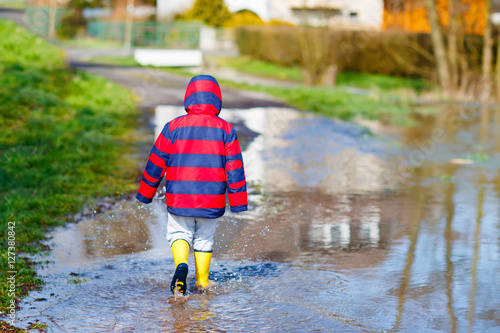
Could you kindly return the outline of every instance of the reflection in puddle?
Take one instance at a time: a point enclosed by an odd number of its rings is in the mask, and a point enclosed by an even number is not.
[[[252,109],[224,109],[221,114],[223,118],[233,124],[239,124],[238,139],[246,143],[243,154],[247,179],[250,183],[259,184],[269,191],[289,191],[304,187],[308,188],[313,187],[318,188],[327,193],[364,193],[389,189],[395,186],[388,181],[390,174],[384,156],[388,149],[375,139],[366,136],[363,129],[353,125],[334,122],[309,114],[290,109],[276,108],[256,108]],[[166,122],[185,113],[182,108],[171,106],[161,106],[156,109],[155,120],[161,126],[156,126],[156,135],[160,132]]]
[[[348,216],[342,215],[335,219],[335,221],[329,223],[322,221],[312,221],[309,232],[310,248],[320,247],[327,248],[333,248],[337,247],[345,249],[352,248],[354,244],[365,247],[378,247],[380,244],[380,216],[378,213],[378,207],[372,206],[368,206],[361,212],[360,221],[352,221]],[[373,208],[373,211],[368,210]]]
[[[35,318],[50,323],[53,331],[92,332],[133,331],[147,332],[226,331],[325,331],[492,332],[500,328],[500,298],[499,291],[500,245],[499,197],[500,189],[500,131],[489,129],[490,139],[480,135],[480,122],[470,119],[459,127],[445,126],[448,139],[433,146],[433,152],[425,155],[418,165],[402,170],[402,163],[430,137],[434,128],[443,128],[443,121],[430,117],[419,127],[388,132],[385,140],[368,136],[357,126],[281,108],[257,108],[246,110],[223,110],[222,117],[236,126],[243,151],[249,188],[250,210],[242,214],[226,214],[218,223],[211,278],[219,282],[217,289],[205,295],[190,295],[187,302],[172,301],[168,290],[174,262],[164,236],[165,209],[162,195],[147,207],[134,202],[120,202],[109,212],[54,230],[52,262],[40,272],[46,276],[47,286],[25,300],[20,316],[24,323]],[[156,136],[166,122],[185,113],[180,107],[162,106],[155,111]],[[85,284],[70,283],[74,272],[85,278]],[[385,144],[389,139],[405,143],[397,150]],[[473,160],[472,164],[456,164],[450,161],[458,158]],[[194,274],[191,268],[189,286],[194,284]],[[32,302],[37,298],[47,298],[42,302]],[[491,124],[500,120],[497,114]]]

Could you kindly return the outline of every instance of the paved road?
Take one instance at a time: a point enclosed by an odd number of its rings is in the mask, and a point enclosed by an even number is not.
[[[0,18],[7,19],[11,20],[21,25],[26,26],[24,22],[24,10],[5,8],[0,8]]]
[[[132,89],[139,99],[139,107],[145,109],[151,109],[158,105],[183,105],[185,90],[189,81],[189,77],[174,75],[158,69],[148,68],[111,66],[85,63],[73,61],[69,63],[73,68],[90,72],[102,75],[116,82]],[[285,104],[261,93],[242,91],[234,89],[230,89],[222,87],[223,107],[228,108],[241,108],[281,106],[285,106]]]

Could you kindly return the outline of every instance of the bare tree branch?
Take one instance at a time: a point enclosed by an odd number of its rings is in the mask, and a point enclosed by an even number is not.
[[[446,52],[443,39],[443,35],[435,2],[435,0],[425,0],[427,8],[430,23],[431,27],[431,37],[433,44],[435,54],[436,58],[437,69],[439,81],[444,91],[448,95],[452,94],[450,87],[450,75],[447,60]]]

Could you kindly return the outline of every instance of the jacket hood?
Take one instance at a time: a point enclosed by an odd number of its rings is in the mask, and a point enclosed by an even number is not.
[[[189,114],[196,114],[219,115],[222,106],[222,102],[220,86],[215,78],[209,75],[197,75],[191,79],[186,91],[184,102],[185,111]]]

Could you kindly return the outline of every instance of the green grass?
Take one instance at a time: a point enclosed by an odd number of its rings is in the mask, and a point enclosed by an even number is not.
[[[261,92],[265,93],[280,100],[296,109],[318,113],[328,117],[333,117],[349,121],[358,117],[371,120],[386,120],[398,125],[406,126],[412,123],[409,117],[411,111],[410,104],[411,100],[402,95],[398,96],[379,90],[370,90],[367,95],[357,95],[345,91],[343,87],[317,87],[298,85],[292,87],[270,86],[253,85],[242,83],[238,83],[228,80],[217,78],[218,82],[224,87]],[[185,76],[193,76],[193,73],[181,68],[161,68],[167,72],[173,74]]]
[[[62,52],[34,35],[8,21],[0,20],[0,46],[0,129],[0,220],[2,224],[0,231],[0,280],[5,281],[7,271],[16,270],[16,297],[23,296],[43,282],[36,275],[36,266],[24,257],[23,253],[35,253],[44,249],[41,242],[50,228],[64,223],[72,213],[77,212],[97,198],[105,196],[115,196],[135,190],[136,162],[128,158],[137,116],[137,112],[130,91],[101,77],[81,72],[74,72],[65,65]],[[15,242],[15,268],[8,267],[8,221],[15,221]],[[0,285],[0,309],[4,311],[9,299],[6,282]]]
[[[85,278],[70,278],[72,279],[67,279],[67,283],[70,284],[78,285],[79,284],[86,283],[87,281],[87,279]]]
[[[60,46],[70,48],[79,48],[102,49],[116,49],[125,47],[123,41],[117,41],[101,40],[96,38],[88,37],[82,37],[59,42]]]
[[[337,76],[337,87],[343,87],[347,86],[366,89],[374,89],[388,92],[403,89],[412,89],[418,93],[432,88],[432,85],[427,81],[422,79],[393,77],[385,75],[349,72],[340,72]],[[213,61],[222,67],[229,67],[248,74],[270,78],[294,81],[300,83],[304,82],[303,72],[302,68],[283,66],[271,63],[253,59],[247,56],[240,56],[238,57],[208,57],[209,61]]]
[[[5,8],[20,9],[24,9],[25,7],[25,2],[23,1],[0,1],[0,8]]]
[[[29,331],[13,326],[11,326],[9,322],[1,320],[0,321],[0,327],[2,328],[2,332],[17,333],[26,333]]]
[[[100,56],[98,57],[94,57],[86,60],[86,62],[102,64],[117,66],[125,66],[136,67],[140,66],[136,61],[133,56],[120,57],[114,56]]]
[[[372,74],[349,72],[343,72],[338,74],[337,83],[339,87],[343,87],[348,86],[366,89],[377,89],[383,92],[396,92],[400,90],[410,89],[418,93],[416,94],[429,90],[433,87],[431,83],[423,79],[415,78],[409,78],[395,77],[378,74]]]
[[[252,59],[248,57],[241,56],[239,57],[211,57],[208,61],[215,61],[221,67],[230,67],[242,72],[258,76],[279,79],[284,79],[297,82],[297,86],[291,87],[251,85],[249,84],[240,84],[227,80],[218,80],[226,86],[241,89],[263,92],[281,100],[292,107],[302,110],[315,112],[330,117],[334,117],[346,120],[351,120],[357,117],[368,119],[384,119],[399,125],[405,125],[411,123],[409,117],[411,109],[410,104],[412,99],[423,92],[431,89],[432,85],[427,80],[395,77],[376,74],[342,72],[337,75],[337,87],[315,87],[305,86],[301,84],[303,80],[302,69],[297,67],[287,67]],[[348,88],[366,89],[367,95],[359,95],[351,93]],[[172,69],[165,69],[173,73]],[[185,75],[186,73],[178,72]]]
[[[300,85],[293,87],[275,87],[241,84],[237,84],[233,82],[224,80],[219,80],[223,86],[256,91],[266,93],[274,97],[283,101],[289,105],[300,110],[310,111],[324,115],[324,116],[338,118],[344,120],[352,120],[357,117],[373,120],[380,119],[391,119],[393,123],[404,125],[410,112],[409,102],[403,100],[399,101],[392,100],[390,96],[381,93],[366,95],[356,95],[346,92],[339,88],[327,87],[309,87]]]
[[[247,56],[240,56],[238,57],[208,57],[208,60],[216,62],[221,67],[229,67],[248,74],[270,78],[300,82],[303,82],[303,75],[301,67],[294,67],[282,66],[271,63],[253,59]]]

